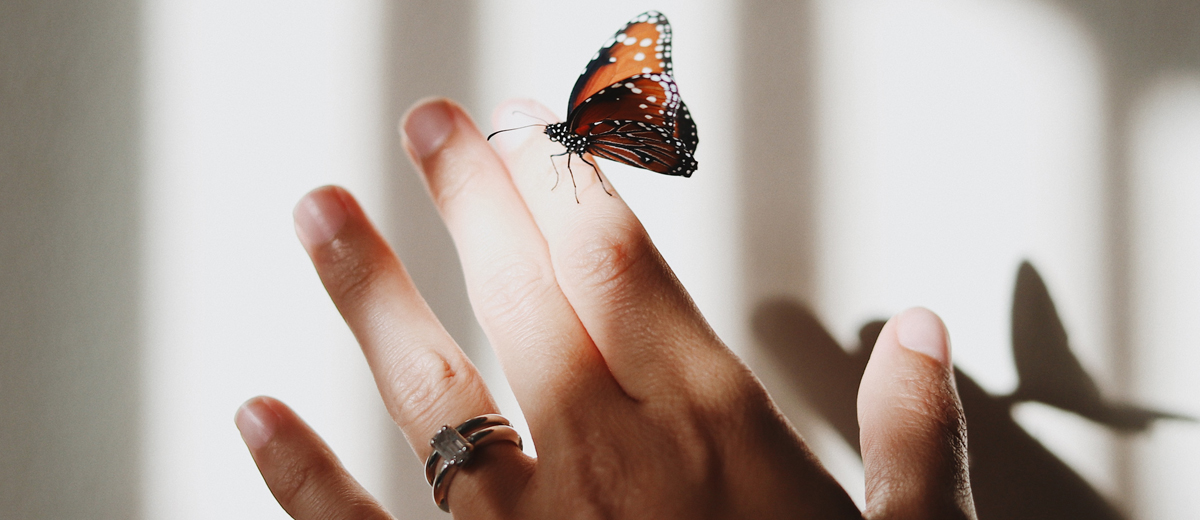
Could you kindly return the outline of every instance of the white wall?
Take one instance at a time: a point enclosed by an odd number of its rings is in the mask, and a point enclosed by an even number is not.
[[[955,362],[994,395],[1008,394],[1017,385],[1009,334],[1015,267],[1029,258],[1047,280],[1079,358],[1102,381],[1109,375],[1106,293],[1104,154],[1105,132],[1101,65],[1094,43],[1072,18],[1037,1],[1008,2],[916,0],[903,2],[831,1],[819,3],[819,223],[817,311],[844,342],[850,345],[863,321],[890,315],[910,305],[924,305],[941,314],[952,334]],[[1114,491],[1108,434],[1087,422],[1059,418],[1052,411],[1033,420],[1035,430],[1103,490]]]
[[[508,96],[534,97],[564,115],[567,93],[593,50],[629,17],[651,6],[668,14],[675,28],[677,79],[701,129],[700,170],[689,180],[603,165],[721,335],[761,372],[785,409],[861,504],[861,467],[850,448],[819,420],[753,343],[748,318],[761,299],[780,294],[809,302],[832,333],[848,346],[862,322],[920,304],[940,312],[950,327],[958,365],[993,394],[1007,394],[1016,383],[1008,326],[1015,270],[1020,259],[1031,259],[1045,278],[1080,360],[1108,395],[1198,417],[1195,339],[1188,334],[1200,311],[1196,203],[1200,195],[1200,59],[1200,14],[1186,2],[1095,6],[1070,0],[853,0],[782,4],[755,0],[578,3],[521,1],[385,2],[153,2],[108,2],[89,9],[7,3],[0,29],[2,81],[0,297],[0,509],[21,518],[56,517],[283,518],[234,429],[231,416],[244,398],[269,393],[290,403],[329,441],[353,472],[403,518],[444,518],[429,502],[417,464],[385,415],[354,341],[325,295],[292,231],[290,207],[307,190],[330,182],[350,187],[389,235],[433,305],[499,391],[505,413],[517,412],[463,298],[448,240],[395,142],[395,120],[411,100],[442,93],[461,99],[486,127],[491,107]],[[1104,494],[1144,519],[1200,516],[1189,496],[1200,478],[1200,426],[1166,422],[1131,440],[1052,407],[1021,406],[1016,419]]]
[[[1200,390],[1194,369],[1200,366],[1200,340],[1193,329],[1200,304],[1200,205],[1200,94],[1200,71],[1185,73],[1165,73],[1151,80],[1136,108],[1132,141],[1134,241],[1133,328],[1138,354],[1134,372],[1135,399],[1197,416],[1195,397]],[[1200,447],[1195,423],[1168,422],[1159,426],[1151,435],[1137,439],[1135,480],[1139,512],[1146,518],[1186,518],[1198,515],[1195,502],[1179,498],[1192,495],[1200,478]]]
[[[381,118],[381,4],[373,1],[313,1],[298,10],[292,2],[146,2],[144,15],[145,165],[143,200],[144,330],[142,486],[145,518],[286,518],[262,482],[231,420],[242,401],[257,394],[273,395],[294,407],[331,445],[370,491],[386,492],[383,440],[389,422],[355,341],[334,309],[294,234],[290,210],[303,193],[322,184],[341,183],[359,195],[368,211],[379,211],[383,144],[377,119]]]

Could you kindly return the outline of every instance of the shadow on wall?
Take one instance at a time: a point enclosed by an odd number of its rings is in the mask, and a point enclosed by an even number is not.
[[[1106,400],[1069,349],[1066,333],[1043,281],[1027,261],[1019,268],[1013,304],[1013,348],[1019,379],[1017,391],[1007,396],[990,395],[964,373],[954,370],[969,429],[970,476],[979,517],[993,519],[1122,519],[1122,515],[1081,477],[1028,434],[1012,419],[1011,408],[1020,401],[1037,401],[1076,413],[1118,431],[1133,433],[1143,431],[1156,419],[1184,417]],[[884,321],[869,322],[860,329],[860,344],[855,351],[846,352],[807,309],[791,299],[762,303],[755,312],[753,328],[764,349],[790,374],[811,405],[823,415],[852,447],[859,448],[856,400],[860,379]]]
[[[743,245],[747,301],[759,301],[783,286],[801,300],[813,297],[815,237],[811,202],[820,196],[816,187],[813,66],[815,51],[813,20],[817,2],[775,2],[752,0],[743,3],[741,61],[747,72],[743,91],[741,152],[743,157],[742,220],[748,224]],[[1077,20],[1097,47],[1103,67],[1105,100],[1104,164],[1108,278],[1108,334],[1113,345],[1110,357],[1115,367],[1133,367],[1131,313],[1128,306],[1133,268],[1131,264],[1131,146],[1137,105],[1163,75],[1200,73],[1200,2],[1193,0],[1035,0]],[[1040,518],[1119,518],[1118,514],[1087,484],[1016,425],[1008,414],[1012,401],[1036,394],[1058,407],[1071,399],[1077,413],[1116,427],[1134,428],[1146,419],[1134,408],[1114,406],[1099,401],[1094,385],[1065,347],[1056,354],[1026,343],[1036,354],[1017,352],[1028,380],[1016,395],[1003,398],[988,395],[969,378],[959,372],[959,386],[972,426],[973,472],[981,516]],[[853,446],[857,446],[857,426],[853,403],[867,351],[847,356],[810,314],[795,303],[779,302],[760,306],[756,319],[771,356],[791,364],[792,374],[801,379],[815,407],[819,406]],[[1115,457],[1118,500],[1134,508],[1132,456],[1128,443],[1119,443]],[[1037,372],[1064,362],[1075,368],[1074,381],[1060,389],[1066,394],[1052,393],[1046,384],[1032,381]],[[1127,368],[1115,371],[1113,395],[1129,395],[1134,382]],[[1010,475],[1018,475],[1021,489],[992,488],[994,482],[1002,483]],[[863,345],[872,345],[879,325],[867,325]],[[1028,490],[1022,501],[1003,502]],[[782,60],[779,49],[792,50]],[[1008,456],[1014,453],[1030,454],[1028,458]]]
[[[1079,19],[1097,45],[1103,62],[1106,99],[1105,114],[1107,127],[1104,157],[1106,184],[1107,228],[1109,240],[1107,259],[1110,266],[1108,332],[1112,345],[1111,358],[1114,367],[1134,367],[1130,297],[1134,267],[1132,263],[1132,213],[1131,188],[1134,123],[1137,108],[1150,89],[1166,75],[1200,72],[1200,3],[1193,0],[1113,0],[1102,2],[1083,0],[1041,0]],[[1134,488],[1133,454],[1129,443],[1120,443],[1116,453],[1118,488],[1125,495],[1119,498],[1130,506],[1136,506],[1130,490]],[[1132,373],[1127,368],[1114,372],[1114,394],[1129,395],[1134,384]]]

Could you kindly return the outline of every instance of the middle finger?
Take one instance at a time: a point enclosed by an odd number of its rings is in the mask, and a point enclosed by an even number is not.
[[[554,430],[545,427],[567,410],[587,410],[579,404],[618,403],[626,399],[569,302],[555,280],[546,243],[497,156],[462,109],[446,99],[428,101],[413,108],[403,122],[405,146],[424,176],[429,190],[456,244],[474,312],[493,346],[527,418],[535,440]]]

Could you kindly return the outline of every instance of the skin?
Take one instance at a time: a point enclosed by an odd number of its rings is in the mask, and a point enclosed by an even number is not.
[[[504,133],[488,144],[465,112],[448,99],[419,102],[402,121],[402,139],[456,243],[474,311],[497,355],[526,416],[539,456],[535,461],[507,442],[483,447],[453,481],[448,497],[456,519],[540,518],[623,519],[772,518],[964,519],[975,518],[966,468],[966,429],[950,366],[949,336],[938,317],[925,309],[911,309],[894,317],[881,333],[860,387],[859,408],[868,505],[862,512],[822,467],[749,369],[715,335],[620,196],[607,196],[594,175],[577,175],[579,204],[569,191],[548,189],[555,174],[547,156],[562,151],[537,129]],[[430,311],[399,260],[349,193],[338,187],[322,187],[306,195],[295,208],[296,231],[332,299],[360,343],[385,403],[421,462],[430,454],[428,441],[439,427],[498,410],[481,376]],[[241,406],[235,420],[262,475],[282,507],[296,519],[385,519],[391,517],[343,468],[319,436],[282,402],[259,396]],[[495,128],[519,126],[503,120],[515,111],[554,121],[553,112],[532,102],[514,101],[498,107]]]

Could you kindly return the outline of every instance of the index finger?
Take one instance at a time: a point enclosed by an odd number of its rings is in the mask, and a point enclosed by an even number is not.
[[[535,130],[499,134],[493,141],[547,244],[556,279],[622,387],[635,397],[644,398],[667,388],[687,387],[727,395],[720,380],[743,383],[739,378],[712,378],[713,373],[724,375],[744,370],[744,366],[718,339],[652,243],[643,226],[619,195],[608,196],[601,171],[593,169],[595,158],[575,157],[568,168],[567,158],[547,159],[563,153],[563,148]],[[550,121],[556,118],[546,107],[532,101],[512,101],[499,106],[494,115],[494,126],[499,129],[520,126],[527,118],[518,114],[530,114]],[[577,184],[579,203],[565,185],[552,190],[552,183],[558,174],[571,175]],[[701,388],[686,382],[709,381]]]

